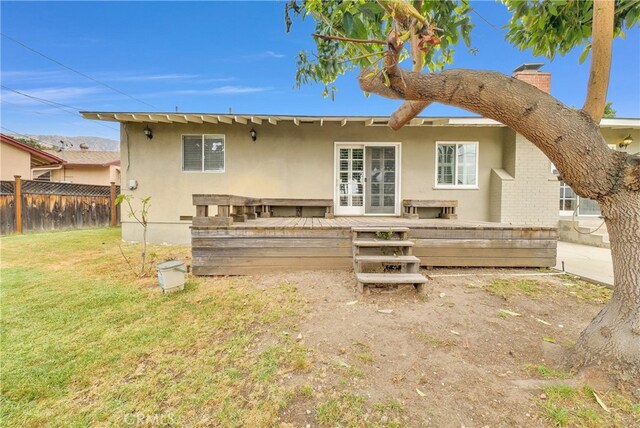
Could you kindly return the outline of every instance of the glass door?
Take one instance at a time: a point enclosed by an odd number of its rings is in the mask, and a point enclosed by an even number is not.
[[[335,215],[360,215],[364,214],[364,146],[337,146],[337,193],[337,197]]]
[[[365,212],[368,214],[395,214],[396,202],[396,148],[393,146],[368,146],[366,149],[366,181],[365,204]]]

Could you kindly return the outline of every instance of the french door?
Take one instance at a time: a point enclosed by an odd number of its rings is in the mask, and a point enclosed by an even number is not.
[[[336,143],[335,157],[336,161],[336,174],[335,211],[336,215],[399,215],[399,182],[399,144],[385,144],[381,143],[361,144],[350,144]]]

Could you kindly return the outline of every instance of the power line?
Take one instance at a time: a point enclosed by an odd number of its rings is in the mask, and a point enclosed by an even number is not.
[[[15,93],[33,100],[55,107],[59,108],[65,111],[69,111],[63,108],[68,108],[77,111],[82,110],[75,107],[45,99],[41,98],[21,92],[17,90],[10,88],[0,84],[0,87],[4,89]]]
[[[19,111],[36,114],[41,115],[52,114],[49,112],[38,111],[32,110],[28,110],[28,107],[20,104],[10,102],[3,99],[0,101],[2,104],[6,104],[17,107]]]
[[[471,8],[471,11],[478,15],[478,16],[490,26],[494,28],[496,30],[500,32],[501,32],[501,29],[499,28],[491,22],[482,16],[475,8]]]
[[[79,109],[75,107],[38,97],[33,96],[16,90],[5,86],[0,84],[1,88],[15,93],[25,97],[55,108],[72,115],[77,118],[78,118]],[[100,122],[91,122],[98,125],[114,130],[119,131],[119,129],[109,126]],[[72,112],[67,109],[69,109],[76,110]]]
[[[18,135],[24,138],[31,140],[33,140],[33,138],[10,129],[3,126],[0,126],[0,128],[6,131],[10,132],[15,135]]]
[[[98,80],[86,74],[72,68],[50,57],[45,54],[34,49],[22,42],[21,42],[14,38],[9,36],[4,33],[0,33],[4,37],[25,48],[57,64],[62,67],[82,76],[92,81],[110,89],[116,92],[129,98],[153,108],[158,109],[159,108],[146,102],[142,100],[132,96],[116,88]]]

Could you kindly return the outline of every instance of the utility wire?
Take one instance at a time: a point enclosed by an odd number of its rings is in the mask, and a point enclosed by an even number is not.
[[[10,132],[15,135],[18,135],[24,138],[31,140],[33,140],[33,138],[10,129],[3,126],[0,126],[0,128],[6,131]]]
[[[112,86],[98,80],[86,74],[72,68],[50,57],[45,54],[34,49],[22,42],[4,33],[0,33],[4,37],[25,48],[57,64],[62,67],[82,76],[92,81],[110,89],[131,99],[146,105],[155,109],[159,109],[159,108],[144,101],[138,98],[132,96]]]
[[[65,112],[64,108],[68,108],[75,111],[80,111],[80,109],[75,107],[60,103],[55,102],[24,93],[19,91],[0,84],[1,88],[31,99],[51,106],[63,109]]]
[[[78,113],[80,109],[65,104],[59,103],[30,95],[16,90],[5,86],[0,84],[1,88],[15,93],[25,97],[55,108],[72,115],[78,119]],[[119,129],[107,125],[100,122],[92,122],[98,125],[114,130],[119,131]],[[69,109],[76,110],[74,111],[67,110]]]
[[[502,31],[502,30],[485,18],[474,8],[471,8],[471,11],[475,13],[477,15],[490,26],[494,28],[496,30],[500,32]]]
[[[10,102],[3,99],[0,102],[3,104],[5,104],[17,107],[21,112],[33,113],[34,114],[43,115],[52,114],[48,112],[47,112],[31,110],[27,109],[30,107],[23,105],[19,104]],[[7,109],[5,106],[5,110]]]

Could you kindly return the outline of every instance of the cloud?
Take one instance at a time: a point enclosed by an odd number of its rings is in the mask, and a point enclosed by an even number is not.
[[[58,82],[64,80],[68,81],[71,77],[69,72],[61,70],[58,71],[54,70],[40,70],[18,71],[10,70],[6,71],[4,69],[1,73],[2,79],[5,82],[13,83],[14,82],[27,82],[31,83],[42,82]]]
[[[261,87],[239,86],[221,86],[216,88],[204,89],[200,90],[196,89],[183,90],[171,91],[166,94],[181,95],[221,95],[244,94],[263,92],[271,90],[271,87]]]
[[[101,73],[91,76],[99,80],[104,80],[114,82],[118,81],[123,82],[152,81],[181,81],[192,80],[201,76],[194,74],[175,73],[159,74],[147,74],[143,73],[133,74],[129,74],[117,72],[111,72],[107,73]]]
[[[234,81],[233,77],[214,77],[204,76],[200,74],[180,73],[153,73],[141,71],[128,72],[114,71],[107,72],[86,72],[86,74],[99,81],[106,82],[165,82],[177,83],[184,82],[204,84],[211,83],[220,83]],[[72,72],[64,70],[2,70],[2,80],[9,83],[13,86],[19,86],[22,84],[36,84],[71,83],[86,79]]]
[[[279,59],[286,58],[287,55],[275,52],[270,50],[260,52],[249,55],[242,55],[239,60],[243,62],[251,62],[270,59]]]
[[[17,88],[12,88],[17,91],[26,94],[22,95],[8,90],[2,90],[2,99],[10,103],[26,105],[42,104],[42,103],[26,96],[25,95],[50,101],[60,103],[66,103],[83,99],[88,96],[92,96],[104,92],[102,88],[94,87],[46,87],[44,88],[25,89]]]
[[[268,50],[262,53],[257,55],[258,57],[275,58],[285,58],[286,56],[285,54],[281,54]]]

